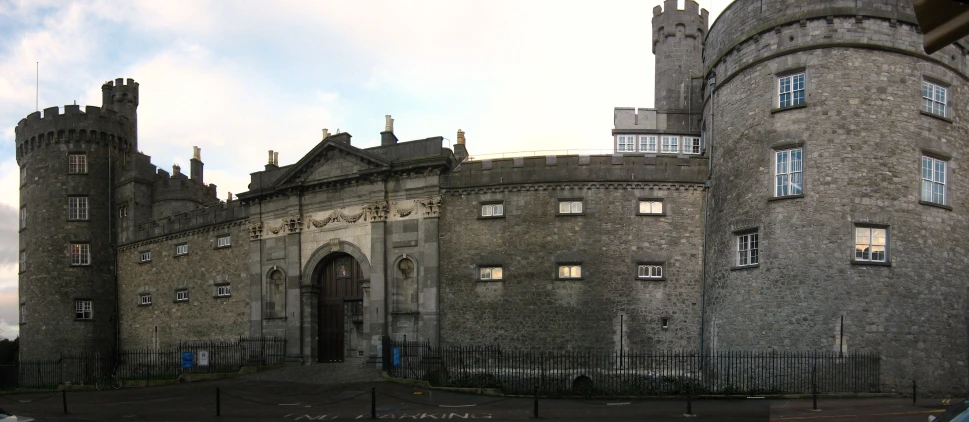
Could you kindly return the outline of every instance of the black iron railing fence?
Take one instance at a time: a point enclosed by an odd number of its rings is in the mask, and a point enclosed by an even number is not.
[[[721,352],[701,355],[694,351],[609,352],[593,351],[538,351],[506,350],[496,346],[455,346],[433,347],[427,342],[409,342],[384,340],[384,366],[393,377],[423,379],[434,385],[450,387],[500,388],[506,394],[533,395],[536,385],[543,396],[570,395],[667,395],[686,394],[688,388],[694,394],[728,395],[733,394],[757,395],[764,394],[811,394],[815,385],[819,393],[880,392],[880,356],[876,353],[855,353],[840,355],[836,352]]]
[[[239,371],[243,366],[265,366],[282,364],[285,354],[285,339],[268,337],[264,338],[242,337],[238,340],[216,341],[198,341],[182,342],[177,346],[162,348],[123,349],[118,353],[116,371],[122,380],[147,380],[172,379],[184,374],[227,372]],[[21,360],[17,366],[17,386],[24,388],[56,388],[59,384],[92,385],[99,377],[110,375],[115,367],[114,357],[95,354],[64,354],[56,359],[42,360]],[[184,353],[190,354],[191,364],[186,366]],[[202,364],[203,355],[207,356],[207,364]]]

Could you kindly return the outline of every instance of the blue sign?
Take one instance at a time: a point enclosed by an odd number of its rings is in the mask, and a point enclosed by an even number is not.
[[[181,367],[184,368],[192,368],[194,365],[193,361],[194,359],[194,352],[182,352],[181,355],[182,364]]]
[[[401,357],[400,348],[393,348],[392,352],[393,356],[393,360],[392,365],[393,367],[400,366],[401,362]]]

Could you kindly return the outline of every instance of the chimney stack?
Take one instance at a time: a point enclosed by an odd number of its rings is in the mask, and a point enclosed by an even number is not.
[[[327,128],[323,128],[323,141],[331,135],[328,130]]]
[[[457,140],[454,146],[453,151],[455,156],[459,162],[462,162],[468,158],[469,154],[466,148],[466,142],[465,133],[462,129],[458,129],[457,134]]]
[[[203,164],[200,158],[200,148],[196,146],[193,146],[193,157],[190,161],[190,176],[191,180],[196,181],[200,184],[204,185],[203,178]]]
[[[176,164],[173,164],[173,172],[172,176],[173,176],[181,174],[180,171],[180,166]]]
[[[278,157],[279,153],[278,152],[274,152],[273,155],[273,164],[277,166],[278,166]]]
[[[278,157],[278,153],[274,154],[274,150],[269,150],[268,153],[268,162],[265,167],[266,171],[279,169],[278,168],[278,167],[275,163],[275,162],[274,158]]]
[[[230,192],[228,192],[228,201],[232,201],[233,199],[233,194]]]
[[[381,132],[381,146],[393,145],[399,142],[393,131],[393,120],[391,115],[386,115],[385,118],[386,121],[385,126],[385,131]]]

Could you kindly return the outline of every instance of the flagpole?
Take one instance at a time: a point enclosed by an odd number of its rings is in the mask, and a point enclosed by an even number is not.
[[[35,111],[39,111],[39,62],[40,61],[36,62],[36,83],[35,88],[36,86],[35,97]]]

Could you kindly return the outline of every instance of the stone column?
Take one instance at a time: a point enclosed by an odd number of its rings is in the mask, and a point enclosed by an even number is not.
[[[369,285],[369,301],[366,305],[370,324],[368,332],[371,338],[368,362],[379,364],[382,359],[380,346],[383,336],[389,335],[390,314],[387,301],[386,252],[386,221],[380,220],[371,223],[371,269]]]
[[[318,315],[320,291],[320,287],[315,284],[310,280],[306,280],[305,284],[301,284],[299,289],[300,323],[298,329],[299,341],[295,341],[298,352],[298,356],[302,359],[304,365],[316,363],[319,356],[318,346],[319,338]]]
[[[438,346],[440,341],[439,298],[440,281],[439,274],[439,259],[440,255],[439,246],[439,215],[425,217],[422,221],[422,228],[420,232],[419,244],[423,245],[423,275],[420,279],[420,289],[422,309],[420,309],[421,325],[423,329],[424,337],[432,346]]]

